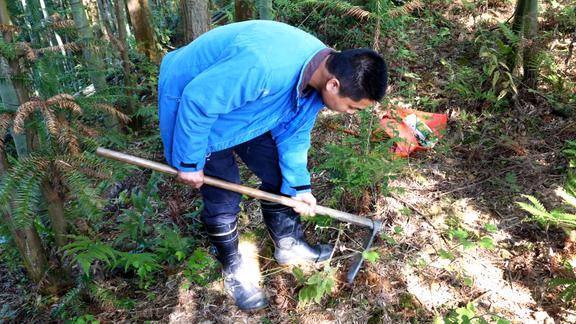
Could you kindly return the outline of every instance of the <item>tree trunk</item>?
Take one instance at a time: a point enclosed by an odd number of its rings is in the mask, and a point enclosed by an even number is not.
[[[98,9],[100,20],[104,23],[101,25],[105,26],[104,31],[108,38],[112,39],[117,31],[117,27],[115,23],[117,20],[114,16],[113,18],[111,11],[110,11],[107,3],[103,2],[103,0],[97,0]]]
[[[41,283],[47,274],[48,268],[48,264],[45,250],[37,231],[33,224],[21,228],[17,228],[10,213],[3,213],[2,215],[5,223],[9,229],[11,236],[15,243],[21,257],[22,263],[32,281],[37,284]],[[0,150],[0,176],[3,176],[8,168],[8,164],[3,152]],[[48,284],[41,288],[48,293],[53,293],[58,290],[57,285],[51,284],[55,281],[43,281]]]
[[[259,19],[264,20],[274,20],[274,13],[272,5],[272,0],[256,0],[256,5],[258,9],[259,15]]]
[[[249,20],[253,19],[253,13],[252,8],[251,1],[245,0],[236,0],[235,3],[235,21],[237,22]]]
[[[92,83],[93,83],[95,91],[102,91],[107,87],[104,70],[103,63],[100,57],[92,50],[94,37],[93,32],[88,21],[82,0],[70,0],[74,22],[79,35],[81,39],[83,56]],[[118,119],[114,116],[108,115],[105,119],[105,126],[110,129],[120,130]]]
[[[127,0],[127,6],[131,24],[134,30],[134,34],[137,44],[138,51],[144,54],[153,62],[159,64],[161,57],[160,53],[157,47],[156,39],[151,20],[151,14],[149,9],[147,0]]]
[[[81,39],[83,55],[86,64],[89,70],[90,78],[96,90],[99,91],[106,88],[106,83],[105,76],[103,72],[103,65],[100,58],[93,52],[92,48],[94,37],[93,32],[88,21],[82,0],[70,0],[70,4],[72,9],[72,13],[76,28]]]
[[[507,66],[510,72],[510,73],[514,73],[520,48],[520,41],[522,37],[523,31],[524,20],[524,16],[526,4],[529,0],[517,0],[514,15],[514,19],[512,25],[512,31],[518,36],[518,40],[512,45],[512,51],[508,55],[507,62]]]
[[[49,181],[44,181],[42,184],[42,193],[47,205],[48,213],[54,233],[56,243],[59,248],[64,247],[68,242],[67,236],[68,232],[68,224],[65,217],[64,201],[59,192],[53,188],[58,187]]]
[[[184,29],[185,43],[189,43],[201,35],[209,30],[208,5],[208,1],[204,0],[180,0],[180,8]]]
[[[537,61],[538,51],[539,53],[537,40],[538,22],[537,20],[538,16],[538,0],[526,0],[527,4],[525,9],[524,30],[524,36],[527,42],[523,54],[523,67],[524,73],[523,80],[527,87],[531,89],[536,89],[538,80],[539,69],[539,65]]]
[[[126,8],[124,0],[117,0],[114,9],[115,15],[117,19],[118,37],[118,47],[122,62],[125,89],[127,97],[127,113],[133,117],[131,125],[133,129],[140,129],[142,126],[142,122],[133,116],[135,112],[135,107],[133,97],[133,90],[135,87],[135,83],[131,71],[131,64],[128,53],[129,46],[127,40],[126,15],[125,7]]]

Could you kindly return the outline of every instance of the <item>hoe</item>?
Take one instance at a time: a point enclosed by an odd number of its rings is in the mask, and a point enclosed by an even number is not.
[[[252,188],[233,183],[228,182],[211,177],[205,175],[204,180],[204,184],[243,194],[255,198],[282,204],[293,208],[304,203],[285,196],[278,195]],[[376,236],[383,227],[383,223],[379,221],[317,205],[315,213],[328,216],[339,221],[366,227],[371,230],[371,235],[367,238],[363,247],[365,251],[371,247]],[[167,165],[123,153],[103,148],[98,148],[96,154],[103,157],[168,174],[173,176],[177,175],[177,170]],[[358,253],[353,257],[355,258],[347,274],[347,282],[352,283],[359,271],[363,261],[363,253]]]

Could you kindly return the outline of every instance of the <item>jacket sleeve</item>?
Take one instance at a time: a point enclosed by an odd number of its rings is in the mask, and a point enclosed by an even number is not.
[[[299,193],[311,192],[311,187],[310,174],[307,168],[307,161],[308,151],[310,147],[311,132],[316,118],[312,118],[305,123],[297,132],[277,145],[279,157],[279,162],[282,175],[282,181],[281,192],[292,197]]]
[[[243,106],[247,103],[258,99],[262,94],[265,88],[267,76],[265,64],[261,64],[255,55],[236,53],[213,65],[188,83],[183,91],[176,119],[173,140],[172,164],[178,170],[188,172],[203,170],[207,153],[208,137],[212,126],[219,115],[228,113]]]

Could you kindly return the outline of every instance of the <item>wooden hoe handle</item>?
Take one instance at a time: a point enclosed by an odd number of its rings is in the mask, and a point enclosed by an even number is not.
[[[204,175],[204,184],[212,186],[247,195],[251,197],[277,203],[293,208],[306,203],[288,197],[274,194],[253,188],[225,181]],[[150,169],[171,175],[176,176],[179,171],[167,165],[123,153],[107,149],[101,147],[96,150],[96,154],[103,157]],[[337,220],[371,228],[374,229],[374,222],[370,219],[322,206],[316,205],[316,213],[328,216]]]

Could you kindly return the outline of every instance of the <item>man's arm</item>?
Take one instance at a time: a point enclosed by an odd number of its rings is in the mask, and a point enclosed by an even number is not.
[[[315,118],[307,121],[297,132],[287,139],[277,145],[279,157],[279,162],[283,180],[282,181],[281,192],[308,204],[308,208],[295,208],[295,211],[306,216],[313,216],[315,213],[316,199],[312,194],[310,176],[307,166],[307,161],[308,151],[310,147],[310,133],[315,121]]]

